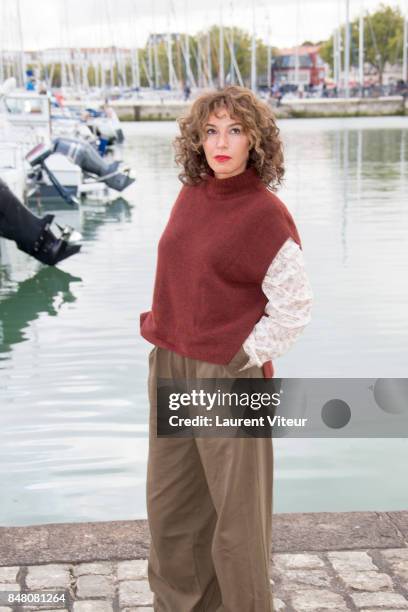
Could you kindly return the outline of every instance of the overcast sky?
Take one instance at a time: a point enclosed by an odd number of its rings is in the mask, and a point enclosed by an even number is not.
[[[23,46],[27,49],[33,49],[64,46],[95,46],[115,44],[121,46],[143,46],[150,31],[188,31],[192,33],[219,22],[221,3],[224,25],[237,25],[248,30],[252,29],[252,0],[180,0],[0,0],[0,48],[19,48],[21,38],[18,25],[17,8],[20,3]],[[258,36],[267,41],[269,19],[271,44],[281,47],[290,46],[307,39],[314,41],[328,38],[339,20],[344,21],[346,0],[255,0],[255,25]],[[361,6],[371,11],[379,6],[381,0],[350,0],[351,19],[358,14]],[[396,6],[408,14],[408,0],[393,0],[384,3]]]

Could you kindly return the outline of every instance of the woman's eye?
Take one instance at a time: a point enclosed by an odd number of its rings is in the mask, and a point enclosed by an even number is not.
[[[234,133],[240,134],[241,132],[241,128],[236,127],[231,129],[231,132]],[[206,133],[207,134],[215,133],[215,130],[212,128],[207,128]]]

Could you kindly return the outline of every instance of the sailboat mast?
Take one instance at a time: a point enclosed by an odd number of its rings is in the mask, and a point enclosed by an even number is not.
[[[220,16],[219,39],[219,86],[223,88],[225,83],[224,62],[224,39],[223,22],[222,5],[222,1],[220,4]]]
[[[138,42],[134,36],[134,49],[131,48],[130,52],[131,54],[131,69],[132,73],[131,80],[131,87],[139,89],[140,87],[140,64],[139,55]],[[133,31],[137,33],[137,16],[136,9],[133,13]]]
[[[19,35],[20,50],[19,59],[19,65],[21,82],[21,86],[24,87],[25,83],[26,68],[25,63],[23,38],[22,25],[21,15],[20,0],[16,0],[17,6],[17,16]]]
[[[199,88],[204,86],[203,81],[202,59],[201,46],[201,37],[199,33],[198,32],[196,36],[197,40],[197,78]]]
[[[207,61],[209,80],[208,86],[213,88],[212,69],[211,46],[211,34],[210,29],[208,29],[207,34]]]
[[[152,34],[153,40],[153,49],[154,71],[154,86],[157,90],[159,86],[159,65],[158,56],[157,43],[158,45],[156,29],[155,10],[155,5],[154,0],[152,0],[152,14],[153,36]]]
[[[229,43],[229,47],[231,59],[231,69],[230,74],[231,78],[230,82],[235,84],[235,77],[237,77],[239,85],[242,87],[244,84],[238,65],[236,59],[234,44],[233,29],[232,25],[230,32]]]
[[[350,5],[350,0],[346,0],[346,11],[345,34],[344,62],[344,71],[345,97],[348,98],[349,96],[349,82],[350,60],[350,17],[349,13]]]
[[[171,39],[171,35],[169,29],[169,22],[168,23],[167,42],[167,46],[168,68],[168,83],[170,87],[171,89],[172,87],[172,54]]]
[[[175,88],[177,84],[177,80],[175,75],[175,71],[173,63],[172,44],[172,36],[170,24],[170,9],[168,9],[167,18],[167,45],[168,67],[168,83],[171,89]]]
[[[140,67],[139,50],[136,44],[135,53],[135,84],[134,82],[135,87],[139,89],[141,85],[140,72]]]
[[[152,77],[153,64],[152,51],[152,42],[151,37],[149,37],[147,45],[147,74],[148,78],[147,79],[149,83],[149,87],[151,87]]]
[[[256,92],[256,82],[257,78],[256,71],[256,43],[255,20],[255,0],[252,0],[252,34],[251,57],[251,87],[252,91]]]
[[[104,49],[101,49],[101,87],[103,91],[104,93],[106,89],[106,63],[105,59],[106,55],[106,48],[102,48]]]
[[[362,4],[361,6],[359,20],[359,75],[360,95],[363,96],[364,80],[364,9]]]
[[[230,61],[229,80],[230,84],[235,84],[235,72],[234,61],[235,57],[234,46],[234,36],[233,25],[230,29],[229,42],[230,57]]]
[[[186,80],[190,80],[190,84],[195,83],[195,80],[192,74],[190,62],[190,46],[189,35],[186,31],[184,38],[185,43],[184,46],[184,53],[183,53],[185,61]]]
[[[405,11],[404,14],[404,18],[403,41],[403,57],[402,78],[404,82],[408,82],[408,73],[407,75],[408,67],[408,57],[407,59],[408,51],[408,17]]]
[[[189,81],[191,87],[195,87],[197,86],[195,78],[191,68],[190,57],[190,36],[188,32],[188,1],[186,0],[185,3],[185,9],[184,13],[185,17],[185,23],[184,27],[185,31],[184,38],[184,45],[181,46],[184,59],[185,67],[186,81]]]
[[[299,59],[300,47],[299,24],[299,0],[297,0],[296,5],[296,9],[295,28],[296,32],[295,37],[296,41],[295,54],[295,84],[299,87]]]
[[[337,0],[338,4],[337,3],[338,9],[338,17],[337,40],[337,61],[338,77],[336,83],[337,88],[339,89],[341,84],[342,66],[342,56],[341,52],[342,48],[342,38],[341,19],[341,15],[340,4],[342,0]]]
[[[5,68],[6,60],[5,51],[6,45],[3,45],[3,48],[0,48],[0,82],[3,82],[5,79]],[[5,10],[4,4],[2,7],[2,13],[1,17],[3,25],[5,22],[6,24],[5,14],[4,16]]]
[[[267,22],[267,81],[268,93],[271,89],[272,84],[271,81],[271,50],[272,52],[271,45],[271,35],[270,16],[269,9],[267,9],[267,16],[266,14]]]
[[[154,80],[156,90],[159,86],[160,74],[159,72],[160,68],[159,69],[158,52],[157,46],[158,44],[157,35],[155,32],[154,37],[153,45],[154,65],[154,74],[155,78]]]

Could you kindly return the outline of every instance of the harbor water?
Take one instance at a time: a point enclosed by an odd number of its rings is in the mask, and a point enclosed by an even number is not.
[[[109,205],[83,204],[77,211],[64,204],[44,204],[32,209],[38,213],[55,212],[60,222],[74,225],[85,236],[82,252],[53,269],[41,265],[4,243],[0,265],[0,526],[145,518],[145,474],[148,448],[147,355],[151,347],[139,334],[139,313],[150,308],[153,289],[157,243],[181,185],[173,159],[172,139],[178,130],[174,122],[125,123],[124,159],[130,164],[138,181],[129,188],[128,201],[120,199]],[[274,364],[278,377],[406,377],[408,358],[408,286],[406,279],[408,260],[408,125],[405,117],[378,118],[283,120],[279,122],[285,146],[286,170],[285,186],[277,193],[293,214],[301,236],[306,263],[315,297],[312,321],[294,347]],[[405,480],[408,455],[408,439],[274,439],[275,459],[274,512],[377,510],[398,510],[408,508]]]

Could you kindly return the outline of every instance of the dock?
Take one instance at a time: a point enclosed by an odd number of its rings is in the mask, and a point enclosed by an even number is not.
[[[334,512],[274,514],[272,524],[272,569],[270,578],[275,612],[358,611],[363,612],[408,610],[408,511],[386,512]],[[0,527],[0,612],[15,612],[23,610],[59,610],[63,612],[153,612],[152,598],[147,579],[147,561],[150,538],[146,520],[50,524],[21,527]],[[65,604],[18,607],[6,604],[1,598],[4,592],[35,592],[41,590],[54,591],[65,595]]]

